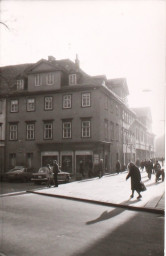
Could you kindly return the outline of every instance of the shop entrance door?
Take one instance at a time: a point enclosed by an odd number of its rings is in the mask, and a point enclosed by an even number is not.
[[[92,155],[76,155],[76,173],[80,174],[81,176],[80,169],[80,165],[82,161],[83,164],[83,168],[85,177],[88,177],[89,163],[89,161],[92,161]]]
[[[55,156],[42,156],[42,166],[46,166],[48,164],[53,165],[53,160],[58,160],[58,158],[55,154]]]

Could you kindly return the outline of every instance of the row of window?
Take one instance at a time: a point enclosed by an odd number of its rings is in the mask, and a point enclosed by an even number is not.
[[[72,108],[72,96],[71,94],[67,94],[62,96],[62,107],[63,109],[67,109]],[[91,105],[91,100],[90,93],[82,93],[81,98],[81,107],[90,107]],[[47,96],[45,97],[44,98],[44,110],[52,110],[53,108],[53,97],[51,96]],[[35,98],[28,98],[26,104],[26,110],[29,111],[35,111],[36,105]],[[11,100],[10,105],[10,111],[13,112],[18,112],[19,110],[19,103],[18,99],[14,99],[16,100]]]
[[[126,110],[121,111],[120,107],[116,104],[115,105],[115,110],[116,116],[118,116],[122,115],[122,119],[125,123],[130,124],[133,122],[133,118],[132,115],[125,111]],[[104,105],[105,110],[109,110],[108,109],[112,112],[114,112],[114,105],[112,101],[113,100],[110,100],[108,96],[105,96],[105,107]]]
[[[35,86],[41,86],[43,83],[47,85],[53,85],[55,82],[55,73],[49,72],[51,73],[46,74],[46,76],[44,77],[42,74],[36,74],[35,77],[34,82]],[[76,85],[77,83],[77,78],[76,74],[69,74],[69,85]],[[24,88],[24,81],[23,79],[19,79],[18,81],[17,79],[17,90],[23,90]],[[45,78],[45,80],[45,81],[42,80]]]
[[[53,121],[44,121],[43,126],[43,138],[47,140],[53,139]],[[62,121],[62,138],[66,139],[71,138],[72,138],[72,121],[70,120],[65,120],[67,121]],[[91,137],[91,120],[87,120],[89,119],[85,120],[82,120],[81,123],[81,134],[82,138],[87,138]],[[34,140],[35,138],[35,122],[27,122],[26,125],[26,139],[29,140]],[[13,141],[18,139],[18,123],[11,123],[9,127],[9,139]]]

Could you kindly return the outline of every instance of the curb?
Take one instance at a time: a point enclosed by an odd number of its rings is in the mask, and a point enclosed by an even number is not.
[[[58,195],[45,193],[33,191],[26,191],[27,193],[31,193],[45,196],[54,197],[64,199],[72,200],[76,201],[80,201],[95,204],[102,205],[106,206],[117,207],[126,209],[134,211],[150,212],[151,213],[160,214],[165,215],[165,210],[161,209],[152,208],[148,208],[132,206],[121,204],[111,203],[105,202],[94,200],[80,198],[70,197],[71,196]]]
[[[11,193],[1,194],[0,197],[5,197],[10,196],[21,195],[26,193],[26,191],[23,191],[19,192],[15,192]]]

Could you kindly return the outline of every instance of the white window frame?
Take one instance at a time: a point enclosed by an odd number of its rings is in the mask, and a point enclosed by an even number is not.
[[[27,110],[28,112],[33,111],[35,111],[35,99],[34,98],[31,98],[27,99]]]
[[[69,74],[69,85],[76,85],[77,83],[77,75],[75,74]]]
[[[35,138],[35,124],[33,123],[27,123],[26,130],[26,139],[29,140],[34,140]]]
[[[18,108],[19,110],[18,105],[18,100],[11,100],[11,109],[10,109],[12,113],[14,112],[18,112]]]
[[[91,136],[91,121],[89,120],[82,120],[81,129],[82,138],[90,138]]]
[[[63,121],[63,138],[67,139],[65,138],[71,138],[72,136],[72,125],[71,121]]]
[[[69,95],[63,95],[63,107],[64,109],[71,108],[72,102],[71,98],[72,100],[71,94],[67,94]]]
[[[90,107],[91,105],[91,94],[89,93],[82,93],[82,107]]]
[[[24,80],[23,79],[19,79],[18,81],[17,79],[17,90],[23,90],[24,88]]]
[[[10,124],[9,129],[9,136],[10,140],[14,140],[12,141],[17,140],[18,136],[18,125],[16,124]]]
[[[54,73],[50,73],[52,72],[48,73],[46,77],[46,81],[47,85],[53,85],[54,83]]]
[[[42,85],[42,79],[41,74],[36,74],[35,77],[35,86],[39,86]]]
[[[44,122],[44,138],[45,140],[50,139],[54,138],[53,137],[53,123],[51,122]]]
[[[53,108],[53,97],[51,96],[46,96],[44,99],[44,110],[52,110]]]

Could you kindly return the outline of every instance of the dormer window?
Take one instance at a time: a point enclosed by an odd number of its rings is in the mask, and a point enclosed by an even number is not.
[[[48,73],[46,77],[46,81],[47,85],[53,85],[54,83],[54,74],[52,73]]]
[[[76,85],[77,83],[77,78],[76,74],[70,74],[69,77],[69,85]]]
[[[40,86],[42,83],[42,78],[40,74],[36,74],[35,77],[35,86]]]
[[[17,79],[17,90],[23,90],[24,88],[24,80],[23,79],[19,79],[18,81]]]

